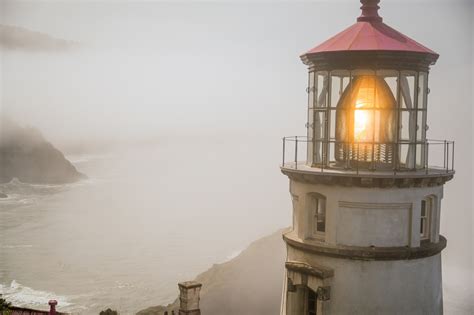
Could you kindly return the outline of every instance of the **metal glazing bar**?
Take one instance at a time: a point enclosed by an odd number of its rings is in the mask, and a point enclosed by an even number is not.
[[[400,168],[401,147],[400,143],[401,133],[401,101],[401,71],[398,71],[397,82],[397,103],[396,132],[396,138],[397,148],[395,152],[396,165],[396,169],[399,170]]]
[[[372,116],[372,140],[371,165],[372,170],[375,170],[376,166],[375,161],[375,129],[376,131],[375,124],[375,109],[377,105],[376,103],[377,99],[376,100],[377,86],[377,74],[374,70],[374,87],[373,98],[374,102],[372,105],[372,110],[371,108]]]
[[[414,155],[413,160],[414,170],[416,170],[417,166],[417,159],[418,151],[417,153],[418,135],[418,128],[420,128],[420,126],[418,126],[418,117],[419,111],[418,113],[419,84],[419,72],[416,72],[415,75],[414,85],[413,87],[414,91],[413,100],[413,108],[415,112],[414,125],[415,126],[412,126],[414,134]]]
[[[326,108],[325,113],[324,138],[327,139],[330,137],[330,125],[331,121],[330,117],[331,113],[332,93],[333,83],[332,85],[333,78],[332,74],[329,70],[327,73],[328,85],[328,87],[326,99]],[[329,157],[329,145],[330,145],[326,140],[324,143],[324,148],[322,151],[324,156],[323,159],[324,164],[322,165],[327,165],[327,164]]]

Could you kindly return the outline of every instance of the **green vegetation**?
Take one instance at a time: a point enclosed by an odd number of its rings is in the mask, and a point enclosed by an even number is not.
[[[11,305],[12,304],[6,301],[6,300],[2,298],[2,295],[0,295],[0,315],[10,315],[11,313],[11,308],[10,310]]]
[[[99,315],[118,315],[120,314],[116,311],[109,308],[104,311],[101,311]]]

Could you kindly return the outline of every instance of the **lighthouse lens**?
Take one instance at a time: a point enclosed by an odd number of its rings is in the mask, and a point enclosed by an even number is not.
[[[396,131],[395,126],[395,118],[396,100],[388,85],[382,77],[374,75],[360,75],[353,78],[352,82],[345,89],[341,96],[337,105],[336,134],[336,140],[339,142],[336,159],[343,160],[347,158],[370,162],[374,160],[386,162],[390,162],[392,157],[392,144],[395,140]]]

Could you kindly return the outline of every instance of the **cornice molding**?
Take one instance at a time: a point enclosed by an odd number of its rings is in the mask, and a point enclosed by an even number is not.
[[[375,261],[407,260],[418,259],[434,256],[442,251],[447,246],[447,240],[443,236],[439,235],[439,242],[435,243],[429,242],[421,242],[420,247],[363,247],[336,245],[330,245],[322,243],[313,242],[311,243],[302,241],[298,239],[291,237],[290,233],[283,233],[283,239],[288,246],[307,252],[310,252],[319,255],[344,259],[358,260]]]
[[[432,174],[425,176],[408,174],[405,176],[400,175],[394,176],[380,176],[377,174],[371,175],[339,174],[332,174],[329,172],[309,172],[282,167],[281,172],[286,175],[292,180],[304,183],[316,184],[333,185],[348,187],[385,188],[391,188],[395,187],[400,188],[423,187],[431,187],[444,185],[448,181],[452,179],[454,174],[453,172],[442,174]]]

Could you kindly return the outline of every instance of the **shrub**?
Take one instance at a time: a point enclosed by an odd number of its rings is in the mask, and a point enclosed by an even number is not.
[[[109,308],[103,311],[101,311],[99,315],[118,315],[120,314],[116,311]]]

